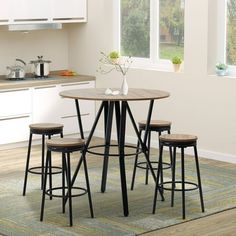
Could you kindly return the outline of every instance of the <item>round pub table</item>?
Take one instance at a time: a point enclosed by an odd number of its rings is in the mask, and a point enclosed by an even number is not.
[[[97,112],[94,122],[84,147],[82,154],[85,158],[86,152],[90,152],[99,155],[99,153],[92,152],[89,146],[91,140],[102,113],[104,113],[104,132],[105,136],[104,153],[100,154],[104,156],[102,177],[101,186],[101,192],[105,192],[106,188],[107,173],[109,156],[112,156],[109,152],[111,145],[110,145],[113,116],[114,111],[115,113],[116,126],[117,134],[118,152],[120,171],[121,184],[123,204],[123,210],[124,216],[128,216],[129,214],[126,178],[125,165],[125,156],[128,156],[125,152],[125,147],[126,117],[129,116],[131,122],[141,147],[141,151],[143,152],[152,175],[156,182],[156,177],[148,157],[148,149],[146,144],[147,142],[148,130],[151,119],[154,102],[156,100],[166,98],[171,95],[167,92],[158,90],[142,89],[129,89],[129,93],[126,95],[105,95],[105,89],[85,89],[69,90],[61,92],[60,96],[67,98],[74,99],[78,117],[78,121],[81,138],[84,139],[84,135],[80,112],[79,100],[86,100],[101,101],[101,105]],[[146,121],[147,120],[145,132],[143,139],[141,138],[134,118],[130,109],[129,102],[145,101],[149,101],[149,107]],[[72,185],[73,185],[82,163],[82,157],[78,164],[72,180]],[[163,200],[164,200],[161,190],[159,190]]]

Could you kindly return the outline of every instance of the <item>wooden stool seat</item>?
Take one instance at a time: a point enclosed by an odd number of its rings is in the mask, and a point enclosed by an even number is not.
[[[55,134],[60,133],[64,126],[62,124],[52,123],[37,123],[33,124],[30,124],[29,126],[31,133],[40,134],[45,134],[43,133],[48,134],[48,133]]]
[[[170,121],[160,120],[151,120],[150,123],[149,129],[150,128],[164,127],[171,126],[171,122]],[[146,126],[146,120],[141,120],[143,121],[138,122],[139,126],[139,128],[145,128]]]
[[[69,147],[74,148],[72,147],[77,148],[75,147],[80,148],[84,146],[85,142],[83,139],[75,138],[54,138],[56,139],[51,139],[46,142],[49,149],[50,148],[65,148]]]
[[[184,134],[165,134],[160,136],[160,141],[164,142],[175,143],[186,143],[193,142],[197,141],[198,137],[194,135]]]

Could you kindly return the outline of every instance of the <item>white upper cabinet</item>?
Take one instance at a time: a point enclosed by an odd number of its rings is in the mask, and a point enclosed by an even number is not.
[[[85,22],[87,19],[87,0],[0,0],[1,7],[0,8],[0,25],[16,24],[47,23],[60,23],[81,22]]]
[[[63,22],[70,21],[86,21],[87,11],[87,1],[85,0],[52,0],[52,19],[55,21],[65,21]]]
[[[11,0],[11,14],[13,17],[13,23],[25,21],[33,21],[31,22],[38,21],[48,21],[48,19],[50,15],[50,1],[46,0]]]
[[[1,7],[0,8],[0,24],[7,24],[9,22],[10,10],[10,0],[9,1],[5,0],[0,0]]]

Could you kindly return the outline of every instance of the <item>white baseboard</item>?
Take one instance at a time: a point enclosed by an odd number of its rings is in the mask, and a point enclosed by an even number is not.
[[[236,165],[236,156],[231,154],[215,152],[214,151],[206,150],[198,148],[198,153],[199,157],[204,158],[220,161],[222,161],[230,163],[235,163]],[[125,139],[127,143],[136,144],[137,144],[137,138],[133,136],[126,136]],[[96,131],[95,132],[95,136],[98,137],[104,138],[104,132],[99,130],[98,130]],[[157,148],[158,146],[158,142],[156,141],[152,141],[151,143],[151,147],[153,148]],[[190,149],[186,149],[186,154],[191,155],[193,155],[193,151]],[[111,139],[116,140],[117,140],[117,137],[115,133],[112,133],[111,138]],[[177,151],[178,153],[178,150]]]

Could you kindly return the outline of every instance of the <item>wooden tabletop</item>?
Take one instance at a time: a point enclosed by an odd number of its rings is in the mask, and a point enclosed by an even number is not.
[[[167,92],[158,90],[144,89],[138,89],[130,88],[128,94],[126,95],[105,95],[105,88],[101,88],[97,89],[84,89],[70,90],[64,91],[60,93],[60,96],[67,98],[78,99],[87,100],[108,101],[128,101],[147,100],[153,100],[165,98],[170,96],[171,95]],[[112,89],[113,91],[119,89]]]

